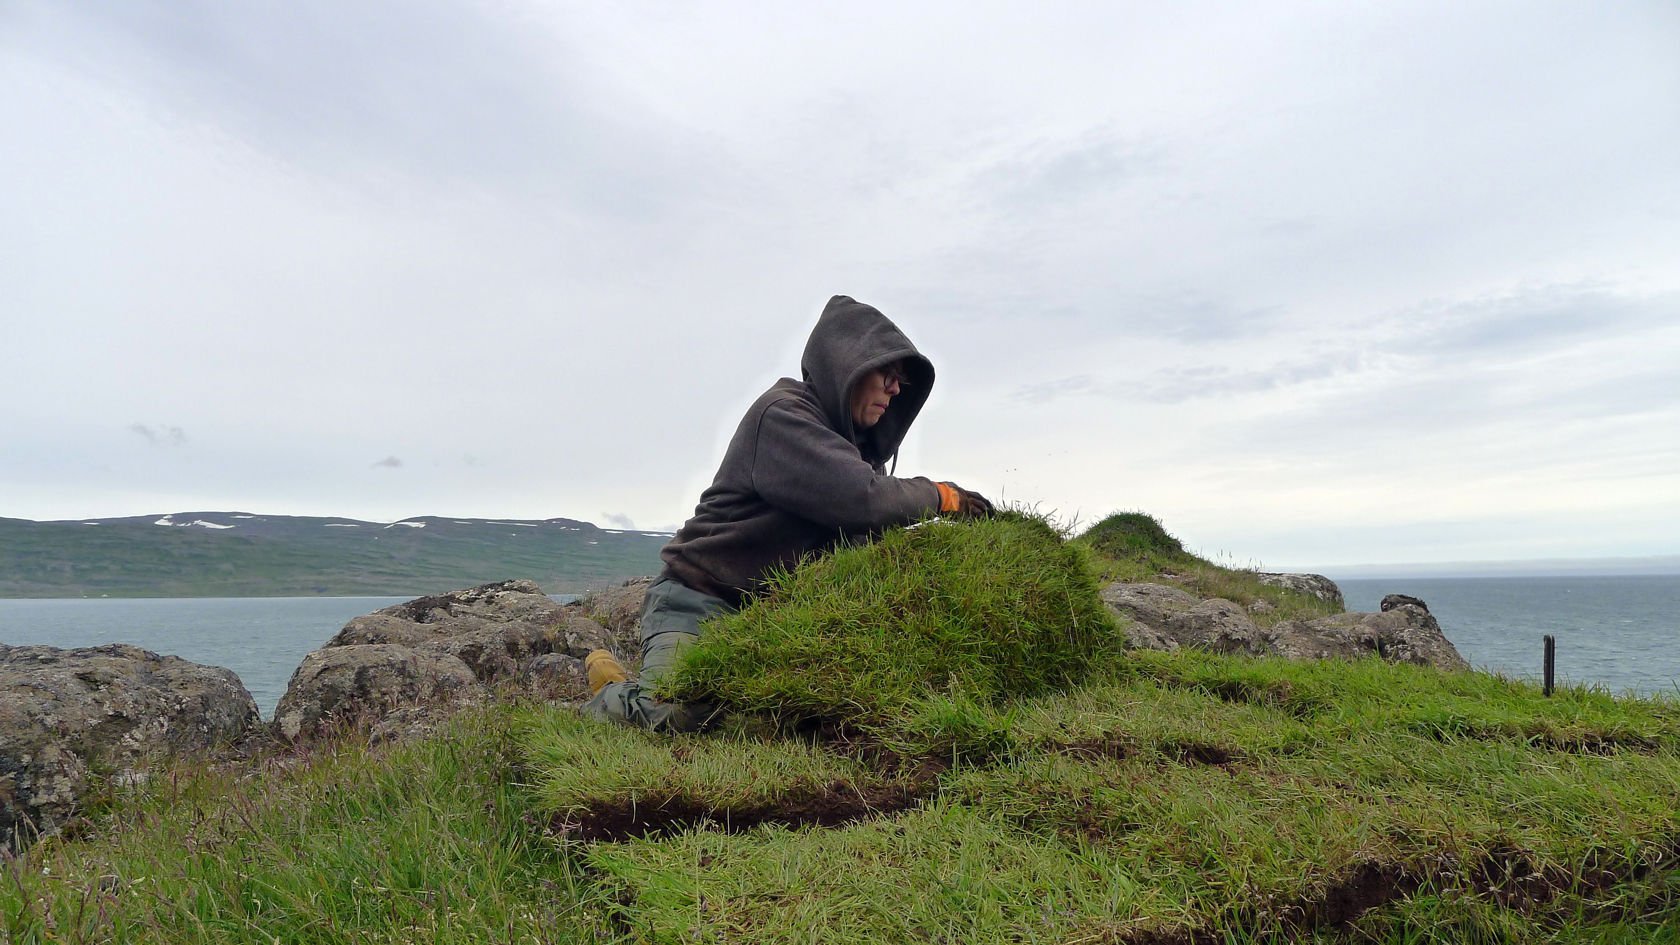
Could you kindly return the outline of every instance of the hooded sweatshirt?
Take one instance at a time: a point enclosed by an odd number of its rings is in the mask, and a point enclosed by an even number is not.
[[[758,590],[772,568],[793,568],[804,556],[894,525],[910,523],[939,510],[938,488],[927,478],[896,478],[885,471],[932,390],[934,367],[880,311],[842,295],[829,300],[808,340],[802,358],[803,380],[783,378],[757,399],[737,427],[711,486],[704,491],[694,514],[662,550],[666,575],[738,606],[744,594]],[[867,430],[855,429],[850,409],[850,391],[868,371],[901,361],[905,381],[881,418]]]

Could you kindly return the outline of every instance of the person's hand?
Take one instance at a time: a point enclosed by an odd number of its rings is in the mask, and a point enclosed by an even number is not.
[[[940,513],[976,517],[992,515],[995,511],[992,503],[980,494],[966,490],[951,482],[941,482],[936,484],[941,498]]]

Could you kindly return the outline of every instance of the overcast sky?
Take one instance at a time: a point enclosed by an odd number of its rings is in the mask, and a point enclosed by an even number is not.
[[[898,4],[744,4],[165,0],[100,4],[0,0],[0,516],[49,519],[206,510],[354,516],[576,517],[623,527],[672,528],[689,515],[743,409],[778,376],[796,374],[803,341],[828,296],[845,293],[885,310],[935,363],[940,377],[898,467],[1089,523],[1114,510],[1146,510],[1204,555],[1264,566],[1675,554],[1680,541],[1680,3],[1657,2]]]

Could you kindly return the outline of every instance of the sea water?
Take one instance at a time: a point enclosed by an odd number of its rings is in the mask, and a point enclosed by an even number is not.
[[[1349,611],[1376,611],[1383,596],[1395,592],[1423,599],[1449,639],[1474,667],[1515,677],[1538,679],[1543,671],[1543,636],[1550,634],[1557,639],[1556,671],[1559,682],[1599,686],[1619,694],[1626,692],[1680,698],[1680,575],[1350,579],[1339,581]]]
[[[1542,636],[1550,633],[1558,638],[1557,668],[1561,681],[1605,687],[1612,691],[1680,697],[1680,576],[1362,579],[1340,580],[1349,610],[1376,611],[1383,595],[1401,592],[1424,600],[1458,650],[1477,668],[1519,677],[1537,678],[1541,670]],[[74,599],[54,600],[0,599],[0,644],[43,644],[66,648],[122,642],[193,661],[233,669],[252,693],[265,718],[271,716],[293,672],[305,654],[325,643],[350,619],[408,599],[395,597],[335,598]]]

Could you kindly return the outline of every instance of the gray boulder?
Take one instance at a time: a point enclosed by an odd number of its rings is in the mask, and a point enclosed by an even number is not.
[[[1269,628],[1259,628],[1237,604],[1217,598],[1202,600],[1181,589],[1157,584],[1116,582],[1102,589],[1102,598],[1111,611],[1122,617],[1130,643],[1136,647],[1167,650],[1190,645],[1215,652],[1281,656],[1294,659],[1355,658],[1374,655],[1390,661],[1432,666],[1444,670],[1468,669],[1468,664],[1445,636],[1423,602],[1394,595],[1385,600],[1381,613],[1344,613],[1307,620],[1283,621]]]
[[[481,703],[487,692],[470,667],[457,656],[394,644],[371,643],[324,647],[307,655],[292,677],[276,711],[274,726],[280,736],[290,741],[315,737],[336,729],[374,727],[398,710],[420,707],[439,711]]]
[[[610,648],[629,666],[633,662],[639,662],[640,654],[639,622],[642,604],[648,588],[656,578],[641,577],[626,581],[617,586],[590,591],[568,606],[573,611],[607,628],[611,633]]]
[[[45,646],[0,646],[0,848],[19,848],[36,835],[56,832],[71,818],[95,771],[120,781],[141,777],[147,766],[160,758],[208,753],[245,737],[260,720],[254,700],[233,672],[121,644],[67,650]]]
[[[1300,593],[1315,597],[1333,604],[1339,608],[1346,605],[1338,585],[1326,576],[1317,574],[1260,572],[1256,576],[1262,584],[1281,587]]]
[[[354,619],[320,649],[310,654],[294,675],[276,712],[275,731],[288,740],[315,737],[336,727],[351,726],[397,738],[427,729],[422,720],[442,715],[426,708],[450,709],[483,701],[494,688],[505,687],[549,697],[572,692],[558,676],[565,671],[577,672],[577,661],[591,650],[611,644],[610,631],[578,610],[555,603],[531,580],[499,582],[409,601]]]
[[[549,653],[534,658],[524,668],[524,685],[534,694],[543,698],[573,701],[581,701],[588,696],[583,660],[564,653]]]
[[[1388,661],[1436,667],[1445,670],[1464,670],[1470,667],[1444,635],[1437,621],[1423,605],[1404,605],[1376,613],[1345,613],[1303,621],[1283,621],[1269,632],[1279,655],[1297,659],[1334,657],[1353,658],[1374,654]]]
[[[1216,598],[1202,600],[1181,589],[1161,584],[1116,582],[1103,589],[1101,597],[1111,610],[1132,620],[1130,633],[1133,645],[1156,649],[1175,649],[1181,646],[1195,646],[1221,653],[1244,653],[1258,655],[1266,652],[1262,634],[1243,609],[1230,601]]]

